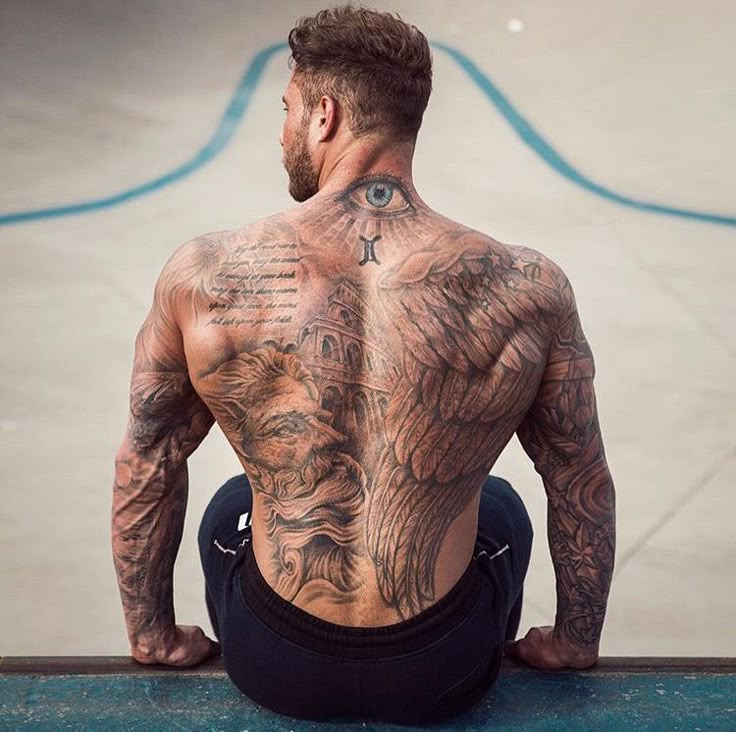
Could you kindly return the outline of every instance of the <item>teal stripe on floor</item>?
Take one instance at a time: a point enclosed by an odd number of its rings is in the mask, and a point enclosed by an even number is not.
[[[266,711],[239,694],[224,675],[166,672],[156,675],[62,676],[0,675],[0,730],[103,730],[153,732],[160,730],[217,730],[223,732],[260,732],[320,730],[326,732],[348,732],[352,730],[398,730],[411,728],[392,725],[303,722]],[[656,673],[543,673],[532,670],[502,675],[493,689],[477,705],[455,719],[433,728],[446,730],[537,730],[547,732],[589,730],[618,732],[628,729],[665,730],[736,730],[736,674]]]

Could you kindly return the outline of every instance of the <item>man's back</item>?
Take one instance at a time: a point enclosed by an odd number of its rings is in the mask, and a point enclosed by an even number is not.
[[[533,250],[502,244],[434,213],[397,179],[384,175],[359,179],[337,195],[316,196],[307,204],[239,231],[210,235],[187,245],[172,259],[162,279],[181,329],[190,380],[238,454],[254,491],[253,536],[255,556],[262,573],[276,593],[312,614],[340,625],[383,626],[416,615],[444,596],[467,568],[475,541],[480,486],[531,405],[544,372],[548,346],[571,295],[561,270]]]
[[[191,666],[220,650],[200,629],[175,622],[172,571],[182,532],[188,489],[187,461],[217,419],[245,469],[213,494],[198,533],[209,615],[232,681],[253,700],[296,717],[323,718],[341,714],[391,721],[437,720],[479,698],[497,676],[504,641],[516,637],[533,532],[523,502],[508,483],[487,474],[515,431],[534,463],[548,496],[548,538],[556,576],[557,611],[554,626],[531,629],[509,652],[540,668],[585,667],[596,662],[612,572],[615,532],[614,491],[596,415],[593,359],[580,325],[570,284],[557,266],[532,250],[502,244],[432,212],[413,190],[412,165],[417,137],[432,87],[431,50],[423,33],[391,14],[344,5],[300,19],[289,34],[292,74],[283,95],[285,116],[279,139],[292,197],[304,205],[239,231],[209,235],[184,245],[163,269],[151,310],[136,340],[128,428],[116,457],[112,534],[114,558],[132,653],[141,662]]]

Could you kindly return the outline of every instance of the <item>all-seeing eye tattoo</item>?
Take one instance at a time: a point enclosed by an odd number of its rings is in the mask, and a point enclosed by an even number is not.
[[[340,196],[340,200],[355,212],[366,212],[373,216],[384,217],[404,216],[415,212],[416,208],[410,196],[398,178],[387,174],[377,176],[367,176],[354,181],[346,191]]]

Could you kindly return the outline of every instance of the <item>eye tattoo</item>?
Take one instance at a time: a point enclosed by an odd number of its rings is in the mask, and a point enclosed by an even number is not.
[[[412,213],[416,210],[408,193],[398,178],[384,174],[377,176],[366,176],[355,181],[339,196],[339,200],[347,207],[356,213],[364,213],[374,217],[396,217]]]

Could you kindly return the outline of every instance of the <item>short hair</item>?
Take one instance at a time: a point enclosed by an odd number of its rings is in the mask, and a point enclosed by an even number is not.
[[[343,5],[319,11],[315,15],[301,18],[290,32],[288,38],[294,70],[294,79],[303,97],[307,111],[311,112],[323,94],[333,96],[347,112],[348,124],[354,135],[359,136],[375,131],[390,133],[400,138],[416,138],[432,88],[432,59],[428,41],[423,33],[394,14],[348,5]]]

